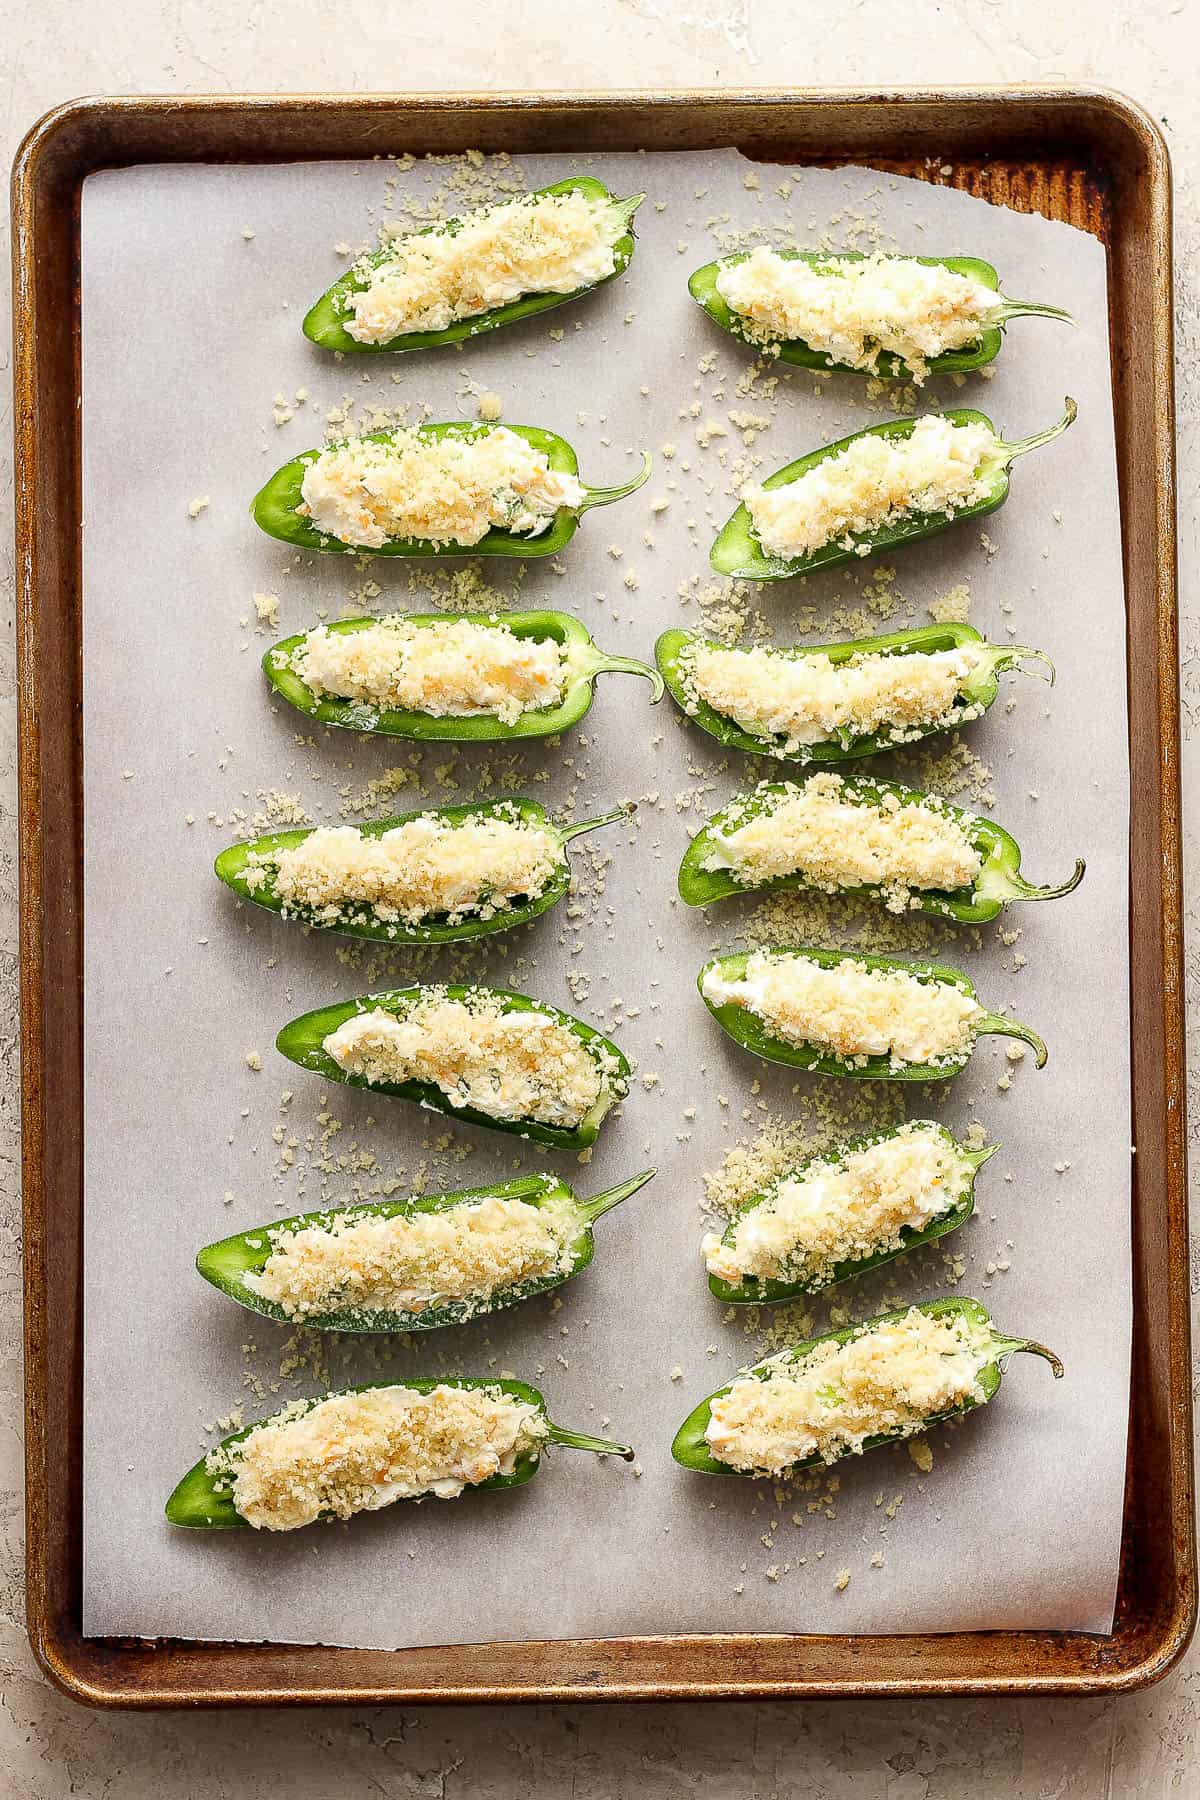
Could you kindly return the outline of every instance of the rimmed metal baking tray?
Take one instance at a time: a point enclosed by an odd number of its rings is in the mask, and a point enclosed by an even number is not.
[[[13,173],[18,614],[28,1630],[40,1666],[69,1695],[101,1706],[198,1705],[1120,1692],[1158,1680],[1184,1652],[1196,1618],[1187,1257],[1182,907],[1176,592],[1170,166],[1156,125],[1131,101],[1103,90],[1020,87],[910,90],[756,90],[522,95],[128,97],[72,101],[43,117],[21,145]],[[714,1635],[442,1646],[387,1652],[265,1644],[94,1640],[81,1635],[82,797],[79,206],[84,177],[101,168],[148,162],[351,160],[392,152],[690,150],[732,145],[764,159],[827,164],[854,161],[959,187],[993,202],[1067,221],[1101,238],[1108,256],[1113,385],[1126,587],[1131,801],[1131,970],[1134,1318],[1130,1440],[1118,1609],[1111,1637],[1029,1630],[898,1636]]]

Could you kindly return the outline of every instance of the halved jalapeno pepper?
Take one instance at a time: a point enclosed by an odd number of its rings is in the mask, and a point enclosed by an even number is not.
[[[324,348],[349,354],[393,353],[453,345],[570,302],[614,279],[628,267],[636,245],[631,220],[646,196],[642,194],[618,200],[603,183],[589,176],[572,177],[535,191],[529,198],[575,193],[609,205],[625,227],[613,242],[614,266],[609,274],[566,293],[552,292],[535,293],[456,321],[442,330],[407,332],[380,343],[363,342],[351,335],[344,325],[348,297],[369,287],[370,272],[395,258],[394,246],[387,246],[358,261],[315,302],[303,320],[304,336]],[[413,234],[421,237],[446,232],[447,226],[440,223]]]
[[[1047,666],[1052,686],[1055,666],[1042,651],[1026,646],[992,644],[969,624],[949,623],[841,642],[755,649],[746,653],[795,660],[822,656],[836,667],[860,656],[923,656],[966,648],[972,655],[972,665],[959,684],[952,710],[931,722],[864,733],[842,726],[814,743],[791,743],[781,735],[756,730],[717,710],[690,688],[689,660],[694,647],[724,652],[731,647],[697,633],[674,627],[660,635],[655,648],[656,660],[668,691],[684,713],[722,746],[795,764],[831,764],[893,750],[972,721],[993,705],[999,690],[998,675],[1036,661]]]
[[[868,972],[898,972],[924,985],[952,987],[979,1005],[974,983],[962,971],[949,965],[896,956],[788,946],[759,951],[738,952],[710,960],[701,969],[697,984],[708,1009],[727,1034],[743,1048],[765,1060],[825,1075],[887,1081],[925,1081],[949,1079],[967,1067],[977,1036],[991,1034],[1021,1039],[1034,1049],[1036,1067],[1042,1067],[1047,1059],[1046,1045],[1032,1029],[1001,1014],[983,1010],[966,1025],[966,1046],[926,1062],[896,1062],[886,1053],[841,1055],[813,1041],[795,1042],[777,1035],[752,1007],[719,995],[718,985],[743,979],[752,956],[799,959],[829,971],[846,964]]]
[[[583,512],[619,501],[640,488],[650,475],[651,457],[645,452],[640,470],[627,482],[609,487],[583,486],[583,501],[576,507],[563,506],[547,517],[546,527],[534,535],[491,528],[475,544],[433,543],[421,539],[395,538],[375,548],[347,542],[315,528],[299,507],[303,504],[302,485],[307,468],[323,453],[338,446],[328,445],[304,451],[277,470],[252,501],[251,512],[257,524],[271,537],[311,550],[362,556],[436,557],[497,556],[525,559],[557,554],[573,537]],[[419,439],[433,441],[448,438],[472,440],[501,429],[519,437],[546,456],[550,471],[577,477],[579,464],[573,447],[559,435],[541,427],[517,425],[491,426],[463,420],[422,424],[414,428]],[[388,444],[398,435],[393,430],[365,434],[363,443]]]
[[[969,407],[948,409],[937,416],[957,427],[981,425],[995,436],[994,448],[985,455],[977,473],[985,488],[982,496],[948,513],[945,509],[926,512],[908,509],[890,523],[865,531],[840,533],[837,538],[806,554],[791,557],[769,554],[759,541],[748,506],[744,503],[734,512],[713,543],[710,559],[714,571],[732,578],[759,581],[787,579],[838,566],[876,552],[892,550],[937,534],[953,525],[987,516],[1008,497],[1011,465],[1016,459],[1054,440],[1072,424],[1078,412],[1074,400],[1066,398],[1062,417],[1051,427],[1011,443],[999,438],[989,417]],[[903,440],[912,436],[920,419],[913,416],[870,427],[810,452],[772,474],[761,485],[768,491],[791,485],[864,438]]]
[[[181,1478],[165,1506],[167,1521],[176,1526],[204,1529],[253,1529],[234,1504],[230,1479],[210,1469],[208,1455],[204,1456]],[[630,1447],[555,1425],[548,1420],[544,1437],[518,1453],[510,1473],[501,1472],[473,1485],[475,1491],[488,1492],[522,1486],[538,1472],[542,1441],[632,1461],[634,1453]],[[545,1420],[546,1403],[541,1393],[526,1382],[512,1379],[453,1376],[442,1378],[416,1378],[368,1383],[339,1393],[364,1393],[379,1389],[400,1388],[427,1395],[440,1387],[474,1389],[500,1393],[532,1407]],[[227,1437],[209,1455],[235,1447],[271,1421],[269,1417]],[[324,1394],[312,1398],[306,1411],[339,1394]],[[427,1496],[414,1495],[414,1503]]]
[[[462,1323],[503,1310],[558,1287],[584,1270],[594,1258],[594,1222],[653,1179],[655,1170],[647,1170],[589,1199],[578,1197],[566,1183],[546,1175],[525,1176],[482,1188],[445,1193],[424,1193],[397,1200],[356,1204],[294,1216],[251,1228],[203,1247],[195,1258],[198,1273],[241,1306],[264,1316],[316,1330],[363,1333],[426,1331]],[[491,1198],[522,1203],[541,1212],[561,1214],[567,1228],[564,1237],[564,1262],[546,1273],[485,1295],[427,1302],[400,1310],[335,1303],[297,1315],[248,1286],[246,1276],[261,1276],[281,1235],[377,1220],[445,1213],[476,1206]]]
[[[432,922],[410,923],[400,917],[385,921],[369,902],[345,901],[332,920],[324,912],[279,897],[272,859],[281,851],[293,850],[312,837],[315,827],[277,832],[228,846],[215,858],[215,874],[242,899],[313,927],[342,935],[397,944],[438,944],[471,939],[527,924],[554,906],[570,890],[571,870],[565,847],[571,840],[631,815],[632,807],[621,807],[599,817],[563,826],[554,825],[537,801],[518,798],[422,809],[357,825],[361,837],[373,840],[415,821],[435,820],[451,830],[477,820],[497,819],[536,827],[553,840],[558,851],[555,866],[537,893],[498,903],[490,915],[482,909],[488,897],[485,872],[474,908],[452,922],[447,914],[428,914]]]
[[[269,684],[292,706],[321,723],[345,729],[421,741],[454,742],[497,742],[554,736],[579,724],[592,706],[596,676],[609,672],[635,674],[650,682],[652,704],[661,699],[665,683],[656,669],[638,659],[605,653],[596,646],[583,622],[570,614],[546,610],[503,614],[461,614],[454,617],[471,624],[505,630],[521,640],[557,643],[566,653],[566,681],[558,704],[524,711],[510,724],[491,713],[475,713],[463,716],[387,708],[360,700],[313,693],[295,670],[295,659],[310,634],[300,633],[275,643],[265,654],[261,663]],[[374,629],[387,621],[368,617],[335,621],[323,628],[332,636]],[[404,615],[403,627],[427,628],[447,625],[445,614]]]
[[[900,356],[882,351],[867,368],[841,361],[799,339],[781,341],[777,346],[751,334],[743,317],[732,309],[717,288],[721,272],[747,260],[752,251],[731,254],[702,266],[689,277],[689,292],[717,325],[755,350],[777,356],[782,363],[820,370],[841,370],[888,379],[907,379],[912,372]],[[967,256],[905,256],[901,254],[884,260],[916,263],[927,267],[944,268],[995,292],[998,304],[975,343],[928,357],[924,362],[929,374],[967,372],[991,363],[999,353],[1008,321],[1019,316],[1043,316],[1074,324],[1070,314],[1049,304],[1013,300],[1000,293],[997,269],[981,259]],[[786,247],[775,252],[782,260],[806,262],[817,272],[836,275],[841,265],[868,260],[863,253],[806,251]]]
[[[977,1379],[978,1395],[922,1421],[922,1430],[991,1402],[1000,1389],[1002,1377],[1012,1356],[1023,1351],[1038,1355],[1049,1363],[1056,1378],[1063,1376],[1062,1364],[1052,1351],[1030,1339],[1012,1337],[997,1331],[986,1308],[974,1298],[949,1297],[920,1303],[916,1309],[933,1319],[956,1318],[988,1337],[989,1358],[980,1368]],[[753,1476],[753,1471],[737,1469],[713,1455],[706,1438],[713,1402],[727,1395],[735,1384],[731,1381],[701,1402],[687,1417],[672,1443],[673,1458],[687,1469],[708,1474]],[[798,1344],[743,1371],[737,1379],[769,1380],[775,1370],[800,1363],[818,1347],[831,1343],[841,1345],[876,1328],[902,1320],[910,1309],[906,1308],[876,1316],[862,1324],[824,1334]],[[869,1435],[859,1447],[864,1452],[912,1434],[902,1428]],[[786,1476],[823,1464],[824,1459],[816,1454],[799,1459],[786,1470]],[[837,1459],[857,1452],[847,1447]]]
[[[838,803],[851,807],[876,807],[889,797],[902,809],[920,805],[959,825],[981,859],[981,868],[971,886],[951,890],[919,887],[915,881],[902,882],[907,898],[898,910],[951,919],[961,923],[983,923],[995,918],[1011,902],[1045,900],[1071,893],[1085,873],[1084,859],[1078,859],[1071,877],[1059,885],[1036,887],[1020,874],[1021,851],[1015,839],[997,822],[957,807],[929,792],[867,777],[839,776]],[[743,825],[765,818],[803,790],[804,783],[761,783],[752,793],[737,797],[709,819],[693,839],[682,860],[678,880],[679,895],[688,905],[703,906],[732,895],[813,887],[829,892],[828,883],[813,880],[801,869],[761,881],[743,878],[730,860],[725,841]],[[847,883],[836,890],[888,903],[889,890],[879,885]]]

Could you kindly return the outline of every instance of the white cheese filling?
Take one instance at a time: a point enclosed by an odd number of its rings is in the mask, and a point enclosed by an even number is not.
[[[551,638],[535,639],[519,636],[500,620],[484,624],[460,619],[418,626],[397,617],[351,632],[339,632],[320,626],[309,632],[290,658],[293,671],[318,699],[329,695],[383,710],[416,711],[435,717],[491,716],[506,724],[515,724],[525,712],[560,705],[570,673],[570,652]]]
[[[693,702],[700,700],[753,735],[781,739],[784,752],[827,741],[846,731],[855,736],[879,735],[899,744],[932,728],[945,728],[979,716],[980,705],[962,703],[961,691],[978,666],[978,651],[970,645],[928,653],[893,654],[862,652],[836,663],[823,653],[792,656],[764,647],[737,650],[693,641],[680,657],[686,695]]]
[[[532,1121],[570,1128],[578,1125],[601,1095],[612,1059],[601,1045],[590,1051],[559,1019],[535,1009],[504,1013],[496,1001],[480,994],[469,1002],[439,996],[435,989],[400,1018],[380,1008],[350,1017],[323,1040],[323,1048],[342,1070],[371,1084],[417,1082],[435,1085],[455,1107],[470,1108],[504,1122]]]
[[[822,1285],[831,1279],[837,1266],[901,1247],[903,1231],[919,1231],[959,1202],[973,1166],[950,1137],[931,1123],[916,1121],[872,1145],[813,1163],[776,1181],[761,1202],[745,1209],[725,1241],[715,1233],[705,1234],[701,1248],[709,1273],[737,1285],[747,1277]]]
[[[469,916],[489,921],[516,901],[535,900],[560,866],[561,852],[558,836],[543,826],[494,815],[471,816],[456,823],[425,814],[375,836],[354,826],[318,827],[295,846],[250,855],[243,879],[252,894],[268,882],[285,912],[298,912],[324,925],[366,917],[376,924],[418,926],[432,916],[453,925]]]
[[[405,334],[443,331],[459,320],[474,317],[532,294],[569,294],[609,277],[616,267],[615,244],[627,228],[622,214],[606,199],[573,193],[527,196],[451,220],[433,231],[394,238],[383,260],[358,265],[368,284],[345,298],[345,329],[358,343],[380,344]]]
[[[913,258],[875,254],[858,261],[833,260],[818,264],[786,257],[760,246],[743,261],[723,266],[715,281],[718,292],[738,318],[745,335],[757,342],[775,344],[799,341],[837,365],[875,371],[882,353],[894,356],[919,386],[927,378],[929,359],[973,345],[997,318],[1003,301],[987,284],[940,265],[927,265]]]
[[[848,955],[831,969],[788,951],[757,950],[750,955],[741,976],[727,977],[714,965],[703,977],[703,996],[714,1005],[732,1004],[749,1010],[775,1036],[792,1045],[810,1045],[860,1067],[869,1057],[886,1056],[893,1071],[912,1065],[939,1065],[963,1056],[972,1047],[975,1023],[985,1015],[977,1001],[950,981],[922,980],[900,968],[872,968]]]
[[[828,1463],[847,1453],[861,1453],[867,1439],[882,1435],[911,1436],[939,1415],[983,1398],[978,1376],[990,1357],[989,1338],[958,1315],[932,1317],[914,1307],[898,1320],[867,1327],[844,1344],[820,1343],[798,1363],[776,1363],[765,1380],[746,1375],[733,1383],[728,1393],[713,1400],[705,1438],[714,1456],[734,1468],[756,1474],[777,1476],[812,1456]]]
[[[497,1293],[543,1277],[570,1272],[572,1241],[580,1232],[579,1214],[567,1199],[539,1207],[516,1197],[489,1194],[476,1201],[437,1211],[417,1211],[385,1217],[352,1211],[327,1216],[321,1224],[270,1230],[271,1252],[261,1272],[243,1276],[245,1287],[298,1321],[336,1311],[415,1313],[456,1301],[485,1305]]]
[[[296,509],[319,533],[356,547],[376,550],[393,541],[420,540],[439,547],[473,548],[494,528],[531,538],[547,530],[559,508],[579,509],[585,492],[576,475],[552,471],[545,453],[505,426],[492,426],[467,436],[430,437],[411,429],[395,432],[387,442],[363,438],[321,450],[307,464],[301,485],[302,502]]]
[[[495,1475],[513,1473],[518,1457],[544,1439],[547,1428],[540,1410],[497,1389],[471,1389],[440,1385],[427,1394],[399,1385],[331,1396],[308,1409],[299,1401],[228,1449],[213,1451],[207,1460],[210,1473],[226,1481],[238,1513],[257,1530],[286,1531],[306,1526],[321,1517],[348,1518],[360,1512],[377,1510],[395,1501],[430,1495],[448,1500]]]
[[[738,825],[736,812],[725,829],[714,834],[712,850],[702,865],[707,871],[730,870],[739,880],[755,885],[799,874],[809,885],[830,893],[857,886],[882,889],[889,910],[902,913],[910,904],[920,905],[912,891],[972,889],[982,869],[982,858],[964,825],[932,799],[902,803],[897,795],[884,792],[877,801],[847,800],[843,777],[823,771],[769,799],[761,810]]]
[[[940,415],[923,415],[907,437],[859,436],[834,456],[827,457],[794,481],[772,488],[750,483],[739,496],[750,512],[754,533],[766,554],[786,559],[806,557],[833,543],[864,556],[871,546],[854,541],[859,534],[874,533],[911,515],[949,518],[984,498],[988,490],[982,471],[986,458],[996,451],[998,441],[989,427],[973,422],[958,426]]]

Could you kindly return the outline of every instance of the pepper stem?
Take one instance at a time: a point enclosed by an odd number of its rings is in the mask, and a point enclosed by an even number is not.
[[[565,826],[559,830],[560,841],[564,844],[577,837],[620,820],[629,818],[636,810],[636,802],[626,802],[603,815]]]
[[[1051,426],[1026,438],[1010,443],[1001,441],[1004,466],[1008,466],[1017,458],[1052,441],[1066,431],[1077,417],[1077,404],[1069,395],[1064,401],[1064,414]]]
[[[1086,866],[1083,858],[1076,860],[1074,871],[1066,881],[1058,885],[1040,886],[1027,882],[1018,871],[1013,871],[1008,875],[1007,886],[1011,897],[1020,900],[1034,901],[1052,899],[1070,893],[1078,886],[1084,875]]]
[[[1043,316],[1076,325],[1077,321],[1064,309],[1045,303],[1023,301],[1002,296],[1002,304],[993,315],[999,323],[1011,318],[1021,316]]]
[[[641,470],[626,483],[611,487],[592,487],[584,484],[584,499],[576,510],[579,515],[593,507],[608,505],[629,495],[641,487],[649,477],[651,466],[650,452],[644,452]]]
[[[639,676],[648,680],[653,688],[652,704],[661,700],[665,691],[665,684],[662,676],[656,668],[638,659],[606,653],[593,646],[592,652],[579,671],[589,677],[608,672],[620,672]]]
[[[548,1421],[547,1440],[564,1446],[588,1451],[600,1455],[614,1455],[631,1462],[636,1454],[632,1448],[615,1442],[564,1428]]]
[[[997,1361],[1006,1362],[1014,1353],[1027,1352],[1040,1356],[1050,1364],[1055,1379],[1061,1379],[1064,1374],[1063,1364],[1056,1354],[1047,1347],[1033,1340],[993,1336],[992,1341],[994,1356]]]
[[[975,1171],[982,1167],[1001,1147],[999,1143],[992,1143],[975,1150],[960,1148],[960,1152],[964,1159],[969,1162]]]
[[[1045,1065],[1048,1053],[1044,1041],[1029,1027],[999,1014],[985,1012],[982,1019],[975,1024],[976,1035],[996,1034],[1021,1039],[1034,1049],[1036,1067],[1040,1068]]]
[[[1025,672],[1047,681],[1048,685],[1054,687],[1056,676],[1055,664],[1045,652],[1033,647],[1017,645],[1004,646],[992,645],[992,664],[994,672],[1021,669]],[[1042,663],[1049,671],[1049,676],[1044,675],[1039,668],[1024,666],[1032,663]]]
[[[646,198],[645,192],[613,201],[614,208],[624,219],[627,224],[631,223],[634,215]]]
[[[589,1225],[601,1216],[635,1193],[656,1175],[657,1169],[648,1169],[631,1178],[592,1197],[578,1202],[579,1210]]]

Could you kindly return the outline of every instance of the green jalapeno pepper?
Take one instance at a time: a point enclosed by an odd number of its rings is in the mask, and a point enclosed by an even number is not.
[[[419,539],[393,539],[378,547],[354,545],[317,530],[297,509],[302,502],[302,483],[307,467],[324,451],[338,446],[327,445],[304,451],[277,470],[252,501],[251,512],[257,524],[270,536],[307,549],[360,556],[445,557],[501,556],[526,559],[557,554],[574,535],[583,512],[619,501],[640,488],[650,475],[651,457],[645,452],[640,470],[629,481],[612,487],[584,487],[584,498],[578,508],[561,507],[548,519],[546,528],[535,535],[524,535],[493,527],[474,545],[435,544]],[[578,475],[578,461],[573,447],[558,434],[536,426],[508,425],[503,427],[546,455],[550,469],[561,474]],[[421,439],[477,438],[501,427],[465,421],[426,423],[414,428]],[[388,444],[396,438],[396,430],[364,434],[363,442]]]
[[[733,1245],[739,1223],[749,1213],[766,1203],[782,1180],[802,1180],[812,1170],[840,1162],[854,1154],[895,1138],[915,1124],[937,1132],[956,1156],[969,1166],[962,1185],[945,1210],[918,1229],[902,1228],[898,1245],[837,1263],[822,1279],[767,1278],[746,1274],[736,1283],[710,1272],[707,1279],[710,1291],[718,1300],[735,1305],[775,1304],[815,1294],[826,1288],[859,1277],[901,1255],[931,1243],[959,1229],[974,1213],[974,1184],[977,1171],[1000,1147],[994,1143],[974,1151],[957,1142],[945,1128],[930,1121],[914,1121],[904,1126],[860,1137],[808,1158],[747,1201],[730,1220],[721,1238],[722,1244]]]
[[[414,820],[434,819],[452,828],[477,819],[496,818],[538,827],[554,840],[558,853],[556,866],[538,893],[499,907],[489,918],[476,911],[451,923],[446,914],[429,915],[434,923],[382,922],[367,902],[347,901],[332,922],[309,907],[287,904],[277,895],[271,858],[280,851],[293,849],[312,836],[314,828],[281,831],[228,846],[215,858],[215,874],[242,899],[320,930],[329,930],[336,934],[396,944],[438,944],[472,939],[529,923],[555,905],[570,890],[571,870],[565,847],[571,840],[630,815],[633,807],[623,806],[599,817],[564,826],[553,825],[537,801],[518,798],[418,810],[361,824],[356,828],[364,838],[377,838]],[[479,895],[479,905],[487,901],[486,887]]]
[[[294,1216],[247,1230],[203,1247],[195,1258],[198,1273],[244,1308],[282,1322],[321,1331],[366,1333],[427,1331],[461,1323],[503,1310],[558,1287],[584,1270],[594,1258],[594,1222],[649,1182],[657,1171],[647,1170],[589,1199],[579,1198],[566,1183],[546,1175],[523,1176],[504,1183],[463,1191],[414,1195],[399,1200],[351,1205]],[[279,1233],[324,1227],[333,1219],[357,1222],[444,1212],[475,1205],[490,1197],[521,1202],[540,1211],[564,1209],[571,1217],[568,1266],[480,1298],[460,1298],[403,1311],[332,1306],[328,1311],[307,1313],[299,1320],[246,1284],[245,1276],[262,1274]]]
[[[1074,400],[1066,398],[1062,417],[1051,427],[1010,444],[997,437],[994,449],[985,456],[979,472],[987,487],[982,497],[948,514],[944,511],[929,513],[907,512],[892,523],[869,531],[846,534],[805,555],[787,559],[765,552],[755,533],[750,512],[744,503],[734,512],[715,540],[710,555],[711,566],[720,574],[739,579],[769,581],[805,575],[936,535],[951,526],[988,515],[1008,498],[1011,464],[1018,458],[1060,436],[1078,415]],[[919,419],[910,417],[867,428],[809,453],[775,472],[761,485],[767,490],[789,485],[864,437],[910,438]],[[953,408],[938,415],[956,426],[981,425],[996,434],[990,418],[972,408]]]
[[[890,634],[833,643],[785,646],[768,653],[791,659],[822,656],[836,666],[860,655],[932,655],[966,646],[978,652],[975,666],[961,682],[953,714],[925,725],[906,726],[893,737],[884,732],[857,734],[846,728],[819,742],[788,747],[780,738],[752,731],[688,692],[687,660],[691,645],[699,645],[714,650],[728,649],[720,641],[677,628],[664,632],[656,642],[656,660],[668,691],[682,711],[705,732],[726,747],[795,764],[831,764],[889,751],[972,721],[992,705],[999,691],[998,675],[1036,661],[1046,665],[1053,686],[1055,666],[1042,651],[1026,646],[991,644],[969,625],[949,622]]]
[[[229,1480],[209,1471],[207,1456],[199,1460],[180,1480],[167,1502],[165,1511],[168,1521],[176,1526],[209,1529],[254,1529],[234,1506]],[[512,1472],[497,1474],[472,1486],[475,1491],[493,1491],[521,1486],[538,1473],[542,1441],[632,1461],[635,1452],[627,1446],[555,1425],[550,1421],[544,1439],[528,1447],[516,1459]],[[359,1393],[396,1386],[426,1394],[440,1387],[495,1390],[536,1408],[544,1419],[547,1406],[541,1392],[521,1380],[495,1378],[447,1377],[370,1382],[338,1393]],[[225,1438],[214,1450],[224,1452],[272,1421],[265,1418]],[[312,1398],[308,1409],[338,1395],[327,1393]],[[413,1503],[427,1496],[408,1496]]]
[[[786,364],[821,370],[841,370],[889,379],[904,379],[912,373],[902,357],[882,351],[869,369],[842,362],[798,339],[781,341],[776,347],[750,335],[743,317],[734,311],[720,294],[716,284],[722,271],[747,260],[751,252],[739,252],[713,261],[696,270],[689,279],[689,293],[720,327],[759,352],[767,352]],[[938,374],[970,371],[991,363],[999,353],[1008,321],[1019,316],[1044,316],[1074,324],[1070,314],[1049,304],[1019,301],[1000,294],[998,273],[992,265],[976,257],[899,256],[887,259],[945,268],[995,291],[999,305],[976,343],[924,359],[929,373]],[[775,252],[782,260],[807,262],[817,273],[834,273],[839,265],[866,260],[862,252],[815,252],[781,248]]]
[[[561,1149],[583,1149],[595,1142],[603,1119],[628,1090],[629,1064],[619,1047],[595,1028],[553,1006],[512,991],[475,985],[449,984],[432,989],[421,985],[364,996],[305,1013],[283,1026],[276,1039],[276,1048],[290,1061],[325,1078],[410,1101],[463,1121]],[[455,1104],[435,1083],[413,1080],[398,1083],[374,1081],[345,1072],[324,1048],[324,1040],[348,1019],[378,1009],[401,1018],[433,992],[448,1001],[468,1001],[473,998],[497,1002],[503,1014],[533,1012],[546,1015],[573,1035],[595,1062],[602,1082],[598,1097],[576,1126],[568,1127],[531,1120],[503,1120],[476,1108]]]
[[[631,221],[646,195],[642,194],[618,200],[603,183],[591,177],[573,177],[534,191],[530,199],[575,192],[598,201],[607,201],[627,226],[614,243],[614,267],[610,274],[566,293],[550,292],[534,293],[455,322],[441,330],[403,333],[383,343],[364,343],[351,336],[343,323],[348,297],[369,287],[369,272],[394,259],[394,247],[387,246],[357,262],[316,301],[303,320],[304,335],[323,348],[350,354],[411,351],[456,344],[572,301],[618,277],[628,266],[636,245]],[[461,220],[428,227],[411,235],[424,236],[456,232]]]
[[[644,677],[651,685],[651,704],[662,699],[664,680],[656,669],[634,658],[608,654],[598,648],[581,620],[559,611],[527,611],[496,616],[482,613],[455,615],[466,622],[481,626],[504,626],[513,636],[539,642],[553,641],[568,651],[567,679],[561,700],[556,706],[527,710],[511,725],[491,714],[437,716],[423,711],[389,709],[346,698],[317,697],[294,670],[293,659],[309,635],[301,632],[276,643],[264,654],[262,665],[269,684],[291,705],[324,725],[418,741],[499,742],[556,735],[579,724],[592,706],[596,676],[612,671]],[[383,621],[368,617],[331,622],[326,628],[330,635],[351,633],[377,626]],[[403,625],[424,628],[448,623],[444,614],[404,615]]]
[[[950,890],[910,888],[903,910],[970,924],[991,921],[1011,902],[1045,900],[1071,893],[1085,873],[1084,859],[1078,859],[1073,874],[1060,885],[1039,887],[1027,882],[1020,873],[1021,851],[1014,838],[996,822],[957,807],[928,792],[873,778],[841,776],[838,801],[853,806],[875,806],[887,796],[895,797],[901,808],[917,805],[929,807],[960,826],[983,861],[980,871],[971,887]],[[733,868],[705,866],[721,854],[721,838],[756,818],[770,815],[775,805],[797,794],[800,783],[762,783],[750,794],[737,797],[709,819],[693,839],[682,860],[678,880],[679,895],[688,905],[703,906],[732,895],[820,886],[798,871],[759,882],[743,879]],[[888,903],[889,890],[877,885],[847,885],[838,891]]]
[[[977,1036],[991,1034],[1021,1039],[1033,1048],[1038,1069],[1048,1060],[1045,1043],[1031,1028],[986,1009],[970,1029],[971,1042],[963,1052],[923,1064],[907,1064],[895,1069],[887,1054],[865,1055],[851,1062],[814,1044],[797,1044],[773,1035],[767,1024],[747,1007],[731,1002],[714,1001],[704,994],[704,980],[714,970],[729,980],[742,976],[753,952],[740,952],[713,959],[702,967],[697,983],[707,1006],[726,1033],[746,1050],[766,1060],[820,1074],[885,1081],[925,1081],[950,1079],[967,1067]],[[891,955],[874,955],[855,951],[786,946],[770,948],[765,954],[802,958],[828,970],[848,961],[872,971],[899,970],[925,984],[952,985],[978,1003],[975,986],[963,972],[949,965]]]
[[[1058,1380],[1064,1373],[1061,1362],[1052,1351],[1030,1339],[1010,1337],[996,1330],[985,1306],[969,1297],[950,1297],[920,1303],[917,1309],[932,1318],[959,1317],[990,1336],[990,1360],[981,1367],[978,1377],[979,1398],[970,1398],[942,1413],[929,1416],[920,1429],[925,1429],[990,1402],[1000,1389],[1002,1377],[1013,1354],[1026,1351],[1046,1359]],[[751,1475],[715,1458],[704,1437],[711,1418],[711,1403],[730,1392],[732,1381],[702,1400],[683,1423],[673,1442],[672,1453],[677,1463],[696,1472],[721,1475]],[[796,1345],[741,1372],[765,1381],[777,1367],[801,1362],[819,1346],[829,1342],[843,1344],[869,1330],[903,1319],[910,1309],[906,1308],[880,1315],[859,1325],[826,1333]],[[861,1447],[864,1452],[913,1434],[898,1430],[867,1437]],[[823,1464],[823,1459],[817,1454],[791,1464],[788,1475]],[[847,1447],[837,1458],[856,1453]]]

